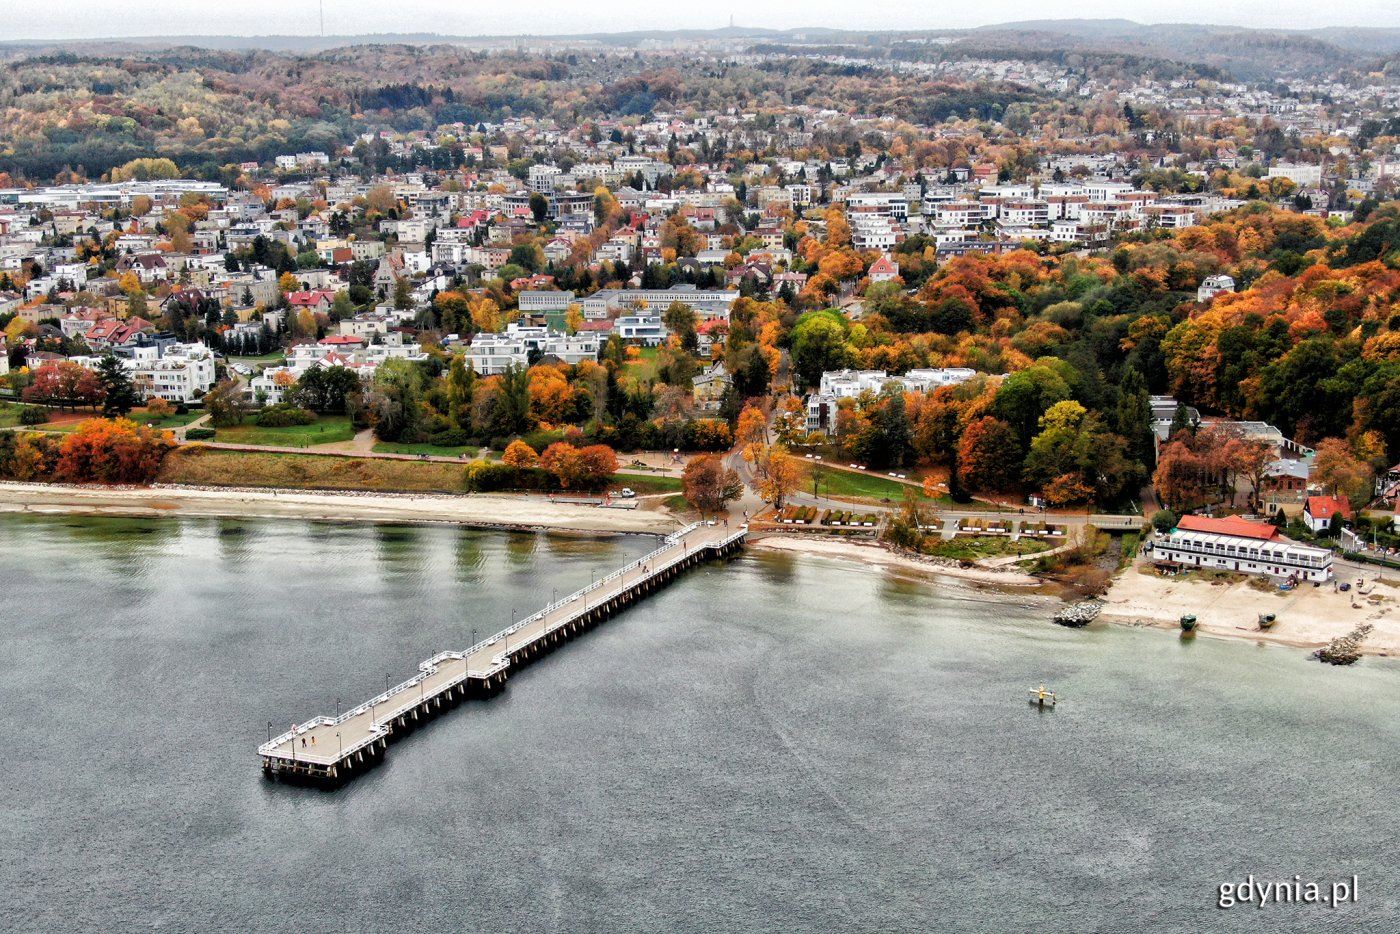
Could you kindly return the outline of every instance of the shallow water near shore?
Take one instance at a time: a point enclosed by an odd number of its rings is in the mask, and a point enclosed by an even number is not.
[[[257,521],[0,516],[0,690],[8,747],[1,760],[4,930],[149,929],[178,931],[391,930],[653,931],[1394,930],[1400,915],[1395,859],[1400,664],[1371,658],[1348,670],[1315,664],[1300,651],[1109,626],[1067,631],[1048,622],[1048,612],[967,587],[938,587],[847,562],[757,550],[701,569],[512,678],[501,697],[460,707],[390,748],[385,764],[335,793],[269,783],[254,752],[272,728],[360,702],[440,649],[457,647],[655,547],[653,537],[572,538],[435,527]],[[1359,876],[1358,904],[1216,907],[1218,885],[1254,878],[1326,883]],[[1053,712],[1028,707],[1025,691],[1043,681],[1063,699]]]

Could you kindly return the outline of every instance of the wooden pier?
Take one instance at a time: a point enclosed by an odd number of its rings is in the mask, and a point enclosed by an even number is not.
[[[747,529],[696,523],[668,536],[659,548],[465,650],[441,652],[418,665],[418,674],[337,717],[319,716],[298,725],[258,747],[264,773],[272,778],[334,787],[354,777],[383,759],[391,742],[467,698],[492,696],[503,688],[510,674],[667,584],[689,568],[714,558],[730,556],[743,546]]]

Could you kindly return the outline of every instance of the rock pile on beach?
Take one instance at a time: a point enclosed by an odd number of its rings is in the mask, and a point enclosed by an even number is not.
[[[1313,657],[1321,661],[1335,665],[1351,665],[1361,657],[1360,644],[1374,628],[1371,624],[1361,624],[1349,633],[1335,638],[1325,647],[1314,652]]]
[[[1085,600],[1064,608],[1055,614],[1054,622],[1060,625],[1073,628],[1083,627],[1096,618],[1101,612],[1103,604],[1096,600]]]

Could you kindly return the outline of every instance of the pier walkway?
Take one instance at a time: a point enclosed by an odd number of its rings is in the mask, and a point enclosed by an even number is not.
[[[384,757],[390,741],[468,697],[486,697],[501,690],[510,673],[673,580],[687,568],[717,557],[727,557],[742,548],[747,527],[732,529],[721,524],[705,525],[696,523],[668,536],[659,548],[465,650],[441,652],[420,664],[418,674],[337,717],[319,716],[298,724],[257,748],[265,774],[274,777],[334,786],[353,777]]]

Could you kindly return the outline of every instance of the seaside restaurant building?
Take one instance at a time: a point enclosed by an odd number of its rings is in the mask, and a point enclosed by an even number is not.
[[[1208,568],[1264,575],[1301,582],[1324,582],[1333,579],[1333,553],[1329,550],[1303,545],[1284,538],[1273,525],[1234,517],[1216,519],[1196,516],[1184,516],[1170,534],[1152,543],[1152,554],[1159,567],[1174,570],[1185,568]]]

